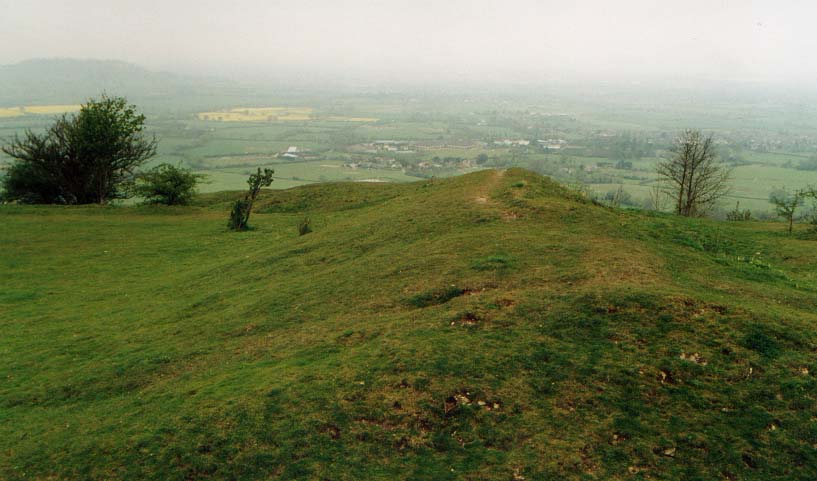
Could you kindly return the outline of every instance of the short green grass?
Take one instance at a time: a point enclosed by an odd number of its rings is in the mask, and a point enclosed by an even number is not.
[[[187,208],[0,206],[0,479],[194,479],[631,480],[812,480],[817,478],[817,361],[817,242],[806,235],[786,236],[780,224],[728,223],[613,210],[592,204],[555,183],[520,169],[395,185],[335,183],[264,192],[247,233],[226,231],[228,203],[240,193],[207,194]],[[308,215],[315,231],[299,237],[296,226]]]

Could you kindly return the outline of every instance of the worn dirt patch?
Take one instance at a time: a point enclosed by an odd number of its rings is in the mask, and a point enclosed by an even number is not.
[[[467,312],[455,319],[450,322],[450,326],[457,326],[474,327],[479,325],[485,322],[487,320],[477,314],[471,312]]]
[[[480,186],[477,190],[474,202],[481,205],[485,205],[490,203],[490,192],[494,189],[505,174],[505,170],[495,170],[491,178]]]

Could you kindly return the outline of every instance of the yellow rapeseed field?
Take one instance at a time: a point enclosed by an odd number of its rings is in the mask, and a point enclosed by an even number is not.
[[[23,106],[0,108],[0,118],[7,117],[16,117],[28,114],[40,115],[55,114],[80,111],[81,105],[38,105],[36,106]]]
[[[314,114],[314,109],[309,107],[246,107],[244,108],[234,108],[229,110],[221,111],[202,112],[196,115],[199,120],[229,122],[259,122],[282,121],[300,121],[319,120]],[[379,120],[374,118],[337,116],[325,117],[325,120],[338,121],[363,122],[373,122]]]
[[[314,109],[306,107],[250,107],[246,108],[235,108],[228,111],[202,112],[197,115],[199,120],[205,120],[229,122],[253,122],[276,121],[298,121],[311,120]]]
[[[58,114],[63,113],[76,112],[81,109],[81,105],[75,104],[64,104],[60,105],[48,105],[28,106],[20,107],[24,113],[37,114]]]
[[[375,122],[379,120],[378,118],[364,117],[335,116],[330,116],[325,119],[331,121],[361,122]]]
[[[0,108],[0,118],[11,117],[15,117],[23,115],[23,114],[19,107],[12,107],[8,108]]]

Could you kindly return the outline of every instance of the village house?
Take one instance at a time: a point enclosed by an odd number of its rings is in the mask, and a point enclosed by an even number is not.
[[[509,139],[494,140],[494,145],[509,146],[527,146],[531,143],[529,140],[519,139],[515,140]]]
[[[537,140],[537,142],[543,149],[547,151],[554,150],[559,150],[567,146],[567,142],[562,139],[547,139],[543,140]]]
[[[282,154],[282,157],[287,158],[291,158],[295,159],[299,158],[299,152],[297,146],[290,146],[285,153]]]

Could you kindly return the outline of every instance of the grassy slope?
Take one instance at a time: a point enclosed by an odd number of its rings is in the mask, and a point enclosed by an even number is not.
[[[0,380],[0,479],[677,479],[804,480],[817,478],[816,357],[817,288],[815,242],[782,236],[779,225],[721,223],[616,211],[587,204],[548,180],[521,170],[487,171],[451,179],[398,185],[328,184],[267,193],[248,233],[229,233],[224,228],[227,194],[207,195],[202,206],[183,209],[0,207]],[[316,232],[299,238],[295,227],[306,211],[312,217]]]

